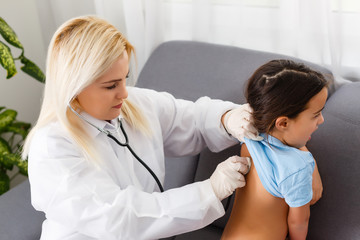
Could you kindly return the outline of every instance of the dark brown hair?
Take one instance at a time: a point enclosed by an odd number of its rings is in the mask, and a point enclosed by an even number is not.
[[[253,110],[254,125],[260,133],[270,133],[274,127],[275,122],[278,117],[283,116],[290,118],[296,118],[298,114],[305,110],[310,99],[320,92],[323,88],[327,86],[327,82],[324,76],[320,73],[311,69],[303,64],[288,60],[273,60],[258,68],[250,78],[247,85],[246,94],[247,101]]]

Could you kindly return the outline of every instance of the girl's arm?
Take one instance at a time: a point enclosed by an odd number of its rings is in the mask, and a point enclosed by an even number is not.
[[[289,210],[288,218],[289,234],[290,240],[305,240],[307,235],[308,229],[308,224],[310,216],[310,203],[300,207],[290,207]]]
[[[310,205],[312,205],[316,203],[322,196],[323,188],[322,182],[318,169],[316,162],[317,161],[314,161],[315,163],[314,171],[312,176],[313,178],[312,182],[313,196],[311,202],[310,200]]]
[[[311,205],[315,204],[322,196],[323,188],[321,177],[318,170],[317,164],[315,158],[314,160],[315,164],[313,173],[312,178],[313,178],[312,183],[313,196],[311,201],[310,204]],[[307,151],[309,151],[305,145],[304,147],[300,148],[300,150]]]

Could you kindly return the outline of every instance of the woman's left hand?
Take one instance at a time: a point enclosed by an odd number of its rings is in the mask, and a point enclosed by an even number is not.
[[[313,194],[312,200],[310,202],[311,205],[315,204],[322,196],[323,191],[323,187],[322,182],[318,169],[316,162],[315,160],[315,166],[313,174],[312,186]]]

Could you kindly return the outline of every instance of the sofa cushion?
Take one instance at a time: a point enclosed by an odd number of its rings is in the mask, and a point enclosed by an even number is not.
[[[164,186],[163,186],[166,191],[168,189],[180,187],[191,183],[194,182],[194,178],[197,167],[198,161],[199,156],[185,156],[187,157],[171,158],[166,158],[165,165],[165,179]]]
[[[352,83],[343,86],[334,93],[329,99],[325,106],[323,113],[325,121],[313,135],[308,147],[312,153],[317,162],[320,174],[322,178],[324,189],[322,198],[318,203],[311,207],[311,215],[310,219],[308,239],[360,239],[360,203],[359,205],[360,194],[359,188],[360,164],[360,83]]]
[[[32,206],[30,200],[30,186],[28,180],[27,180],[22,183],[4,194],[0,196],[0,217],[0,239],[19,240],[37,240],[40,238],[42,222],[46,219],[44,213],[36,211]]]

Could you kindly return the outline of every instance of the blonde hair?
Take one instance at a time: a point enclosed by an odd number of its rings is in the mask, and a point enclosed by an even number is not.
[[[90,159],[97,158],[97,153],[95,145],[83,127],[84,121],[77,116],[68,108],[68,104],[76,105],[76,109],[81,111],[81,108],[76,104],[75,97],[86,87],[92,83],[106,72],[117,59],[126,51],[129,57],[134,53],[134,48],[127,40],[113,25],[102,19],[92,16],[84,16],[72,19],[61,25],[55,33],[50,43],[47,56],[46,79],[43,102],[38,120],[36,124],[29,134],[25,142],[23,150],[23,158],[25,159],[29,152],[29,147],[34,133],[40,128],[54,121],[58,121],[66,130],[77,145],[79,146],[86,158]],[[149,136],[150,132],[147,121],[141,111],[133,104],[125,99],[122,108],[122,116],[131,126]]]

